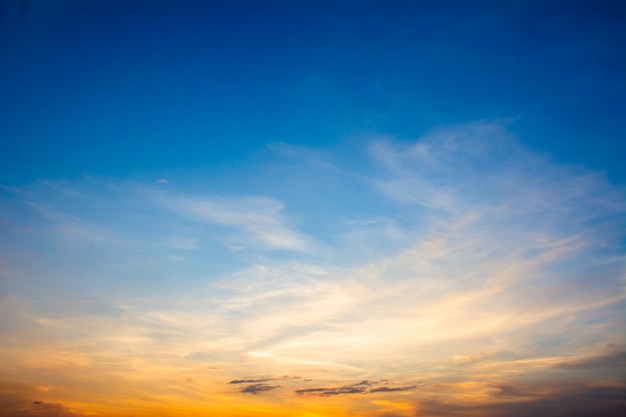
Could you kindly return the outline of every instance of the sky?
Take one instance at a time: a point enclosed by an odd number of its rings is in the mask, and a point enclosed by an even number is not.
[[[270,1],[0,0],[0,417],[189,417],[212,416],[323,417],[413,417],[622,416],[626,410],[626,50],[626,2],[619,0]]]

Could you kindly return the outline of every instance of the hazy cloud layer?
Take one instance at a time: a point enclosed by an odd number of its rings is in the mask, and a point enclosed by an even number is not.
[[[317,401],[329,408],[338,404],[355,415],[483,415],[573,415],[613,413],[622,409],[624,339],[624,190],[582,167],[561,165],[524,147],[498,123],[480,123],[434,130],[413,143],[371,134],[348,151],[313,150],[283,145],[268,150],[268,167],[237,171],[228,190],[214,189],[199,180],[169,177],[167,183],[93,179],[41,182],[18,189],[3,187],[1,196],[0,237],[0,315],[1,372],[6,381],[23,381],[26,387],[45,386],[40,397],[18,395],[20,403],[7,402],[16,415],[31,413],[34,405],[74,404],[69,412],[84,416],[94,404],[103,416],[116,401],[152,413],[160,395],[183,399],[175,406],[191,414],[203,405],[227,417],[232,393],[250,410],[283,400],[288,413]],[[256,178],[266,186],[247,192]],[[272,376],[288,374],[304,378],[232,376]],[[571,406],[579,397],[581,408]]]
[[[549,393],[526,392],[514,390],[504,401],[493,401],[478,403],[457,403],[427,399],[419,402],[420,412],[427,416],[447,416],[454,417],[477,416],[481,415],[499,417],[519,417],[533,415],[548,415],[558,417],[582,417],[600,415],[610,417],[622,416],[626,409],[626,389],[622,386],[582,386],[575,387],[564,387]]]

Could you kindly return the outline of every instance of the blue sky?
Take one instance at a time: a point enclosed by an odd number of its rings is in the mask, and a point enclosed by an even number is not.
[[[127,175],[138,172],[220,164],[225,160],[240,160],[273,141],[324,146],[344,140],[355,132],[379,131],[410,140],[436,126],[483,120],[512,120],[511,128],[526,143],[560,161],[578,163],[607,171],[613,180],[624,182],[624,173],[618,155],[623,152],[624,122],[624,6],[619,2],[447,2],[123,2],[5,1],[2,50],[2,112],[7,116],[0,127],[8,152],[3,152],[1,177],[13,184],[24,183],[43,176],[74,177],[85,173]]]
[[[622,1],[445,1],[351,2],[47,1],[0,1],[0,411],[0,416],[166,416],[221,415],[395,417],[422,416],[621,415],[624,409],[625,212],[626,62],[626,4]]]

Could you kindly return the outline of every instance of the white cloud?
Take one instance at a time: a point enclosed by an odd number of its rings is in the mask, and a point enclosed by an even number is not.
[[[356,174],[340,186],[354,187],[354,177],[372,189],[371,210],[361,216],[343,215],[341,209],[352,209],[353,201],[343,193],[335,193],[338,228],[310,237],[296,231],[281,200],[265,197],[230,198],[183,195],[161,190],[132,194],[130,186],[119,186],[107,205],[100,202],[109,198],[64,200],[68,195],[50,197],[66,210],[85,206],[80,215],[40,211],[57,225],[69,221],[103,230],[103,224],[115,224],[115,230],[127,230],[136,241],[160,255],[185,248],[185,260],[172,269],[178,294],[162,291],[153,277],[137,297],[115,294],[122,314],[102,317],[26,315],[33,323],[57,333],[57,344],[33,343],[34,336],[25,337],[17,347],[50,346],[50,357],[63,357],[67,335],[81,340],[75,344],[106,352],[160,376],[172,369],[198,369],[197,363],[220,364],[219,379],[259,373],[345,378],[385,378],[389,374],[432,381],[453,379],[490,378],[516,373],[544,371],[570,357],[582,358],[610,342],[623,346],[624,256],[619,252],[625,206],[622,191],[599,175],[577,167],[559,165],[524,148],[498,124],[480,123],[431,132],[416,143],[395,142],[388,137],[368,148],[378,169]],[[220,252],[205,249],[214,235],[228,236],[222,240],[243,253],[249,247],[292,250],[288,257],[273,251],[257,251],[219,276],[206,271],[208,263],[219,261]],[[307,257],[313,238],[328,242],[332,256]],[[306,213],[323,229],[328,211]],[[195,262],[201,265],[190,280],[186,267]],[[300,150],[280,148],[294,158],[302,157]],[[348,253],[353,261],[348,267],[338,261]],[[22,358],[26,355],[16,348],[11,355]],[[56,308],[68,308],[66,298]],[[88,267],[101,267],[97,258]],[[94,208],[106,207],[104,216]],[[85,233],[84,239],[99,240]]]
[[[403,216],[381,222],[386,226],[378,229],[363,221],[354,223],[352,237],[362,235],[365,226],[385,240],[390,232],[389,225],[404,229],[400,239],[408,245],[385,258],[363,259],[361,266],[347,269],[327,266],[321,275],[305,272],[308,267],[300,266],[298,272],[269,263],[242,272],[236,286],[250,293],[230,292],[219,303],[237,311],[243,324],[237,330],[255,342],[247,346],[256,359],[294,364],[332,364],[361,369],[360,364],[367,360],[367,369],[383,371],[391,359],[420,366],[446,366],[456,354],[456,363],[473,362],[486,350],[520,349],[527,358],[545,355],[551,332],[579,334],[578,340],[561,339],[569,352],[583,352],[589,338],[614,339],[618,317],[608,318],[604,329],[562,319],[574,315],[591,318],[600,310],[623,304],[625,298],[619,265],[621,259],[616,252],[621,234],[619,227],[624,206],[620,191],[596,174],[577,167],[560,166],[524,148],[498,124],[476,124],[437,132],[412,145],[388,142],[370,149],[387,170],[382,176],[372,177],[370,183],[401,206]],[[210,206],[211,217],[236,225],[239,220],[230,220]],[[340,246],[334,249],[340,253],[351,250]],[[366,241],[374,243],[376,238],[368,235]],[[337,242],[348,244],[354,239],[344,239]],[[412,215],[423,221],[407,221]],[[608,264],[614,269],[597,269]],[[479,351],[459,356],[458,352]]]
[[[172,210],[193,221],[232,227],[243,232],[256,243],[271,249],[281,249],[301,251],[309,248],[308,239],[294,230],[283,217],[284,206],[280,201],[266,197],[249,197],[237,199],[213,198],[192,198],[184,197],[165,204]]]

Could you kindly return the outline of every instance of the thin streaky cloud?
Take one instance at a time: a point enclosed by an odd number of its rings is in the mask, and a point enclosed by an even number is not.
[[[170,209],[191,220],[199,222],[226,226],[235,228],[245,233],[258,243],[270,249],[279,249],[303,251],[308,249],[307,238],[288,225],[282,213],[285,207],[280,201],[266,197],[247,197],[240,199],[210,198],[182,198],[166,204]]]
[[[414,389],[418,386],[414,385],[410,385],[412,386],[391,387],[386,386],[373,388],[368,391],[368,393],[387,392],[394,392],[409,391]]]
[[[240,390],[241,393],[248,394],[258,395],[262,393],[274,390],[280,388],[280,386],[279,385],[271,386],[273,385],[264,384],[260,383],[262,384],[255,384],[244,387]]]
[[[259,379],[238,379],[232,380],[228,383],[231,384],[241,384],[260,383],[270,381],[275,379],[271,378],[261,378]]]

